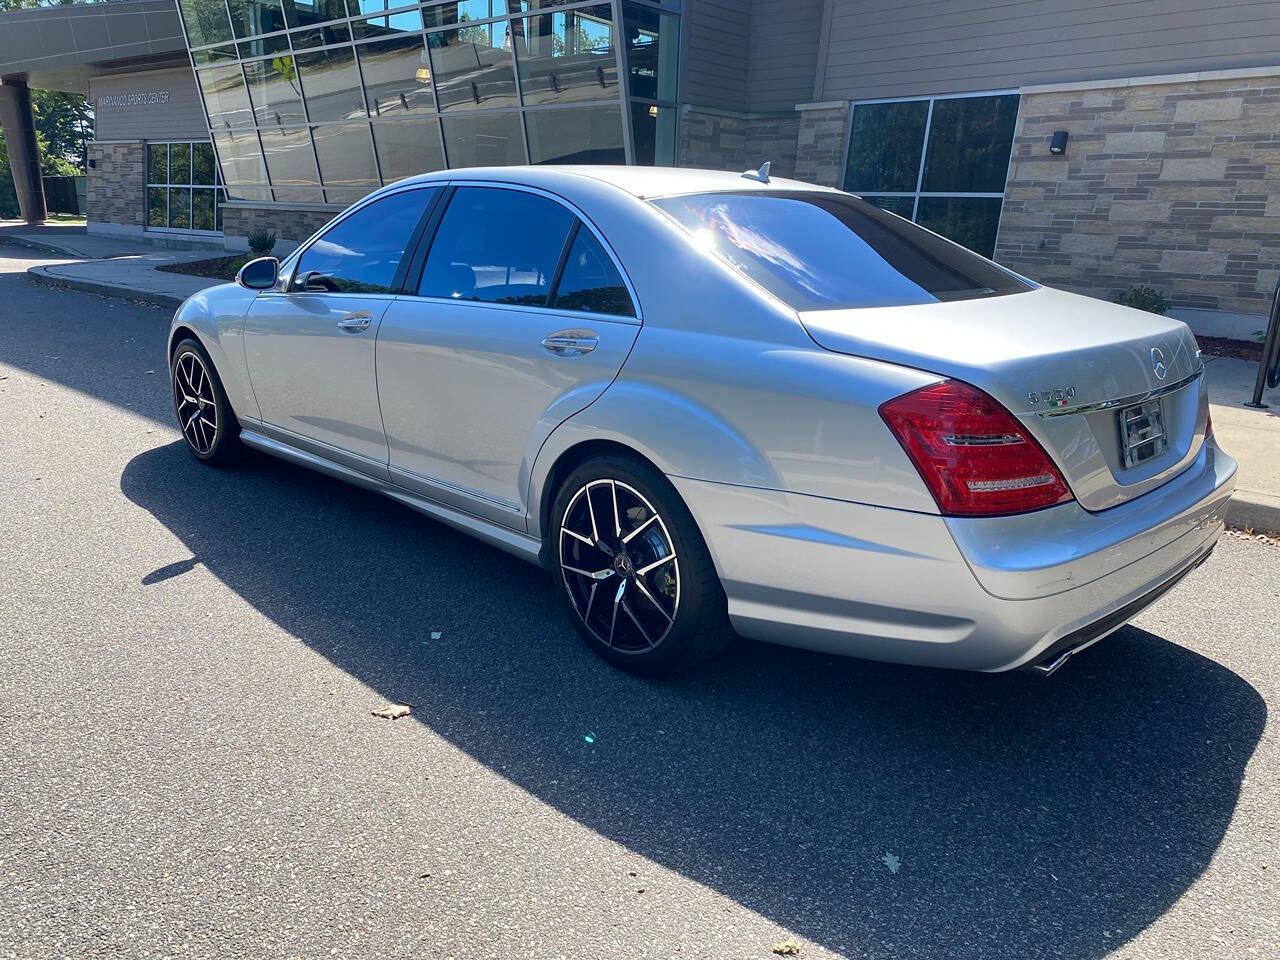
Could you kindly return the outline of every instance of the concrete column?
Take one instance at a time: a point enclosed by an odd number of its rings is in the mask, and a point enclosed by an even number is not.
[[[5,79],[0,86],[0,127],[3,131],[21,215],[30,224],[42,223],[48,218],[40,168],[40,163],[30,91],[23,80]]]

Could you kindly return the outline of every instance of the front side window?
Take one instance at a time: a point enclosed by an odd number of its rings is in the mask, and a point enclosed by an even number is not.
[[[993,254],[1019,102],[1017,93],[856,104],[853,113],[844,188],[885,209],[921,224],[987,257]]]
[[[337,293],[393,293],[395,277],[408,244],[428,204],[438,188],[426,188],[397,193],[363,207],[334,226],[307,248],[298,261],[294,282],[295,290],[322,288]]]
[[[1031,287],[994,264],[865,201],[847,195],[814,191],[772,191],[689,195],[655,199],[654,203],[688,229],[699,243],[797,311],[892,306],[970,299],[1021,292]]]
[[[517,190],[465,187],[455,191],[432,243],[418,292],[423,296],[512,304],[546,306],[556,268],[575,217],[566,208],[547,198]]]

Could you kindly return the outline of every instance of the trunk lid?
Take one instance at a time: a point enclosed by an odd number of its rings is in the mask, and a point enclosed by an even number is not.
[[[1079,503],[1087,510],[1102,510],[1143,494],[1172,478],[1192,462],[1203,442],[1208,403],[1199,352],[1189,328],[1182,322],[1054,289],[1040,288],[1023,293],[970,300],[893,307],[808,311],[799,314],[812,339],[825,349],[912,367],[970,383],[991,395],[1015,415],[1054,459]]]

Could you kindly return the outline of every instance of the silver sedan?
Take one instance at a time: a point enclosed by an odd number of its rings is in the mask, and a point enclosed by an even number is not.
[[[505,168],[445,171],[401,181],[353,205],[281,262],[267,257],[246,265],[236,282],[193,295],[176,313],[168,347],[176,413],[190,451],[204,463],[227,464],[247,446],[361,485],[549,569],[575,626],[609,662],[638,672],[670,672],[714,656],[734,634],[878,660],[987,671],[1024,668],[1047,673],[1124,623],[1208,557],[1222,529],[1236,464],[1214,443],[1200,353],[1187,326],[1172,320],[1040,286],[850,194],[752,173],[609,167]]]

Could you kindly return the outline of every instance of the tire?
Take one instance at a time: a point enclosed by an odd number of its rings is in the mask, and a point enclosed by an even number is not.
[[[198,461],[213,466],[225,466],[239,461],[243,448],[239,437],[240,425],[227,399],[225,391],[212,362],[202,345],[194,339],[186,338],[179,343],[173,353],[170,366],[175,413],[188,450]]]
[[[732,638],[725,595],[704,541],[690,513],[670,482],[648,463],[625,456],[608,456],[589,460],[575,469],[560,486],[550,516],[556,584],[566,601],[572,621],[589,646],[610,663],[630,672],[652,676],[671,675],[707,662],[723,651]]]

